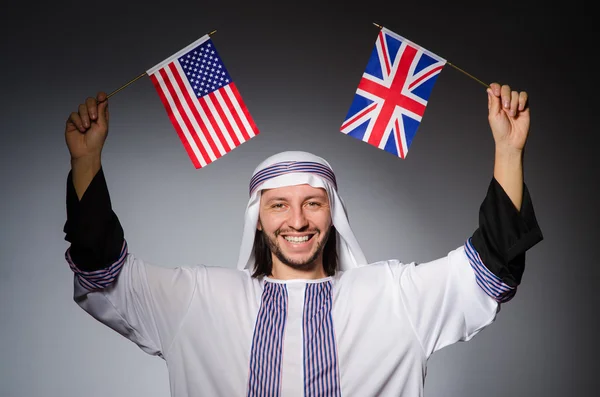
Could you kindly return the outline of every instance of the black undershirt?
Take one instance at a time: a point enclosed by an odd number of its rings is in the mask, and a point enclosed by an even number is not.
[[[120,254],[124,238],[124,231],[116,215],[113,211],[107,186],[102,169],[100,169],[91,182],[80,201],[79,200],[72,181],[72,172],[68,173],[66,199],[67,219],[63,229],[65,233],[65,240],[71,243],[70,248],[70,254],[73,261],[81,271],[92,271],[106,268],[116,261]]]

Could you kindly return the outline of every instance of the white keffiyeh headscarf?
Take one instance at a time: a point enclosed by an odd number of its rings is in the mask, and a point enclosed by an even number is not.
[[[332,222],[337,232],[338,270],[347,270],[368,263],[354,235],[349,223],[345,206],[337,191],[336,179],[330,164],[322,158],[306,152],[298,151],[285,151],[272,156],[263,161],[254,171],[249,188],[250,196],[245,215],[245,221],[240,252],[238,262],[238,269],[242,270],[247,269],[253,270],[255,262],[253,245],[258,221],[261,190],[295,185],[306,184],[316,188],[325,188],[329,198]]]

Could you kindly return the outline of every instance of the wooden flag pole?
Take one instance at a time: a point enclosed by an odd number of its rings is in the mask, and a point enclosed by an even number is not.
[[[451,63],[447,61],[445,63],[452,67],[469,77],[476,81],[484,86],[484,87],[489,88],[489,85],[478,79],[460,68]],[[376,26],[381,29],[384,27],[378,24],[374,23],[372,23]]]
[[[120,87],[109,94],[108,94],[106,99],[108,99],[115,94],[128,86],[144,76],[148,74],[145,72],[143,72],[143,73],[133,79]],[[209,36],[217,32],[214,30],[209,33]]]
[[[108,94],[106,99],[108,99],[115,94],[128,86],[142,77],[146,75],[146,72],[144,72],[138,76],[120,87],[109,94]]]
[[[484,87],[489,88],[489,85],[480,80],[476,78],[470,74],[459,68],[453,64],[447,61],[447,64],[452,67],[461,72],[467,76],[478,82],[484,86]]]

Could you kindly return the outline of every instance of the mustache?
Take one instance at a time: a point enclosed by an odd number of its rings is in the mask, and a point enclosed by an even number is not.
[[[277,229],[274,233],[274,234],[277,238],[280,234],[285,233],[299,233],[297,232],[306,233],[310,233],[317,234],[321,233],[321,230],[317,228],[313,229],[304,228],[300,229],[291,229],[287,228],[289,229]]]

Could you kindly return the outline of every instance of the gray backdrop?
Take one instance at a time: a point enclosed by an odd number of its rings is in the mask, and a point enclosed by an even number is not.
[[[487,122],[486,94],[481,84],[447,66],[437,80],[422,122],[405,161],[338,132],[378,34],[375,21],[443,57],[483,81],[507,83],[530,94],[532,128],[526,154],[525,174],[545,240],[528,253],[528,266],[517,296],[503,308],[494,324],[467,343],[459,343],[439,351],[431,358],[425,388],[427,396],[593,396],[598,386],[596,357],[598,267],[591,250],[598,238],[596,132],[591,123],[596,77],[591,67],[593,22],[589,10],[571,1],[556,9],[536,9],[533,4],[494,2],[468,8],[457,4],[391,1],[333,5],[306,2],[267,4],[197,2],[131,3],[57,3],[35,5],[28,3],[3,8],[1,30],[2,77],[0,155],[0,397],[140,396],[169,396],[167,370],[163,360],[144,354],[138,347],[90,317],[72,302],[72,274],[64,260],[65,184],[70,165],[64,138],[64,121],[82,100],[102,89],[108,93],[214,28],[214,42],[260,130],[261,134],[200,171],[193,168],[148,77],[140,80],[111,98],[111,127],[102,159],[115,210],[120,218],[132,253],[163,266],[205,264],[234,267],[241,237],[248,181],[253,169],[265,157],[281,150],[309,150],[328,159],[336,172],[359,241],[370,261],[398,258],[405,262],[434,260],[463,243],[477,226],[479,208],[492,175],[494,143]]]

